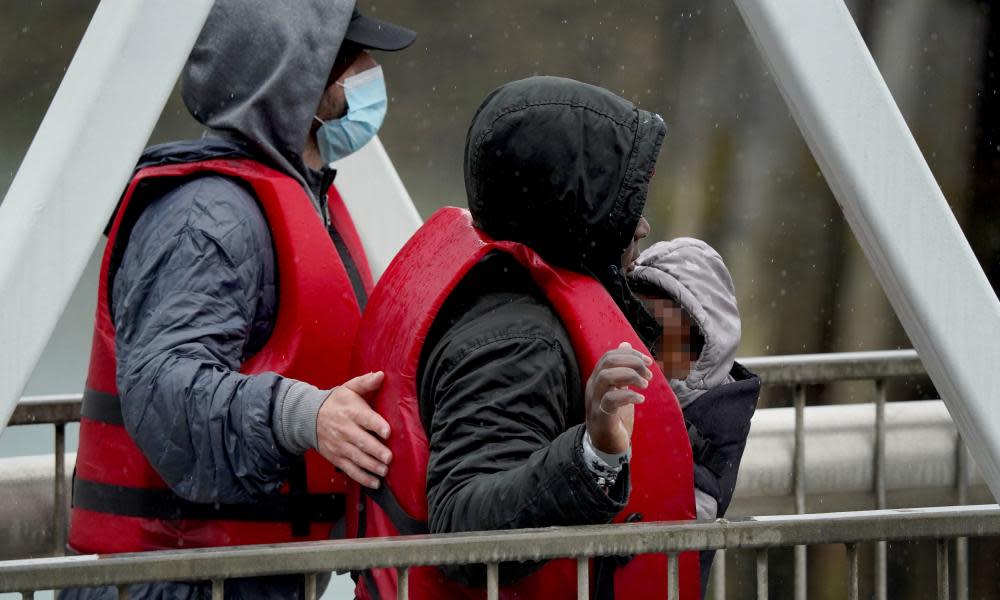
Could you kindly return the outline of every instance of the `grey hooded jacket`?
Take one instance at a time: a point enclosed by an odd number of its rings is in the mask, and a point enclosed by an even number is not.
[[[658,242],[640,254],[634,270],[629,276],[633,286],[639,289],[653,289],[674,300],[687,312],[696,327],[702,332],[705,343],[702,351],[685,380],[672,380],[670,384],[682,407],[685,407],[706,391],[734,380],[730,374],[741,337],[741,323],[732,278],[721,257],[710,245],[698,239],[682,237],[667,241]]]
[[[252,193],[239,182],[210,174],[151,189],[133,205],[142,205],[119,261],[112,266],[111,308],[116,329],[117,381],[125,425],[134,440],[175,494],[193,502],[230,504],[250,502],[276,491],[284,482],[292,457],[315,445],[315,417],[327,392],[274,374],[245,375],[238,372],[241,364],[267,341],[277,312],[275,259],[268,227]],[[140,166],[246,155],[284,172],[301,182],[321,219],[323,175],[306,167],[301,156],[315,111],[324,90],[354,7],[354,0],[217,0],[182,75],[182,97],[193,115],[211,129],[206,139],[150,148]],[[226,598],[294,598],[302,595],[301,576],[227,581]],[[201,583],[133,585],[131,598],[210,598],[210,586]],[[115,589],[64,590],[61,598],[114,598]]]
[[[760,390],[760,379],[734,360],[742,331],[733,281],[720,255],[705,242],[690,237],[656,243],[641,254],[629,279],[633,289],[652,296],[671,299],[682,307],[705,338],[704,347],[686,379],[669,381],[685,415],[695,463],[695,492],[699,518],[713,519],[724,516],[732,497],[740,464]],[[704,598],[714,551],[701,552],[701,590]]]

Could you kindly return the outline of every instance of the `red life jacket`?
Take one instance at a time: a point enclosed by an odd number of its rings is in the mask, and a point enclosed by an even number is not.
[[[527,269],[566,327],[585,382],[601,355],[625,341],[640,349],[644,346],[601,283],[586,275],[548,265],[528,246],[504,241],[493,241],[472,226],[468,211],[446,207],[435,214],[404,246],[382,277],[365,310],[354,357],[355,373],[381,369],[387,376],[374,401],[374,408],[387,419],[393,430],[388,442],[394,458],[382,486],[375,492],[348,485],[348,536],[383,537],[426,531],[427,510],[426,480],[429,446],[419,410],[417,383],[422,346],[438,310],[465,275],[487,254],[496,251],[508,253]],[[692,455],[682,414],[665,378],[654,366],[654,378],[644,395],[657,399],[637,406],[630,467],[631,499],[616,521],[640,514],[643,521],[694,520]],[[662,555],[636,556],[613,573],[616,598],[665,598],[667,593],[667,558]],[[501,589],[501,598],[538,598],[548,600],[576,597],[576,566],[574,560],[551,560],[533,575]],[[414,567],[409,574],[410,599],[485,598],[485,592],[452,583],[435,567]],[[359,598],[395,598],[397,581],[395,569],[375,569],[364,573],[356,591]],[[681,599],[696,599],[699,594],[698,555],[692,552],[680,556]]]
[[[358,273],[366,294],[373,287],[365,255],[348,213],[335,187],[328,192],[332,226],[328,232],[301,185],[295,179],[248,159],[215,159],[207,161],[147,167],[137,172],[128,187],[109,234],[101,268],[91,360],[82,409],[69,538],[70,548],[79,553],[105,553],[327,539],[333,523],[342,515],[346,478],[316,452],[310,451],[290,469],[289,479],[277,495],[248,505],[210,505],[188,502],[172,493],[125,430],[116,385],[115,329],[109,310],[109,286],[112,262],[118,259],[138,211],[128,209],[140,186],[159,180],[213,173],[241,180],[251,187],[267,220],[276,253],[279,301],[276,322],[267,343],[241,366],[245,375],[271,371],[325,388],[345,382],[360,315],[359,304],[344,262]],[[334,244],[346,249],[340,255]]]

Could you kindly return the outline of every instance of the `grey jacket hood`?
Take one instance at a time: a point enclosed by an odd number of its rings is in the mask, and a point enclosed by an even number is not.
[[[741,323],[732,278],[721,257],[713,248],[704,242],[693,238],[679,238],[656,243],[639,256],[635,270],[630,275],[630,279],[638,290],[655,290],[679,303],[700,330],[705,340],[703,349],[685,381],[672,381],[671,385],[683,407],[702,393],[729,381],[741,335]]]
[[[281,170],[296,178],[308,189],[316,174],[304,164],[301,156],[318,106],[351,18],[355,0],[217,0],[182,73],[182,97],[191,114],[215,133],[245,141]]]

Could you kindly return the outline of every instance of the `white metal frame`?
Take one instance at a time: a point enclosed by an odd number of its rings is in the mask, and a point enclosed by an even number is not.
[[[735,0],[804,136],[889,299],[983,473],[994,497],[1000,497],[1000,411],[995,398],[1000,385],[1000,303],[971,249],[889,91],[844,2],[829,0]]]
[[[5,427],[30,376],[93,251],[208,14],[214,0],[102,0],[0,208],[0,433]]]
[[[338,169],[336,183],[358,231],[374,278],[377,280],[402,246],[421,225],[422,221],[409,195],[380,141],[377,137],[359,151],[334,163],[334,167]]]

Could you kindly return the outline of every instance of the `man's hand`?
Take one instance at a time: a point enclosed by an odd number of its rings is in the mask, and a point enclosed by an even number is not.
[[[320,454],[355,481],[369,488],[377,488],[380,480],[372,474],[381,477],[385,475],[392,457],[390,450],[380,441],[388,438],[390,431],[388,423],[370,407],[365,397],[377,391],[383,382],[384,375],[382,371],[359,376],[332,390],[320,408],[317,420],[317,448]]]
[[[620,454],[628,450],[633,429],[634,415],[634,405],[644,402],[644,396],[630,389],[631,385],[645,390],[653,374],[647,367],[652,364],[652,359],[623,342],[619,347],[604,354],[598,362],[586,385],[585,395],[587,419],[586,426],[594,445],[597,449],[610,454]]]

